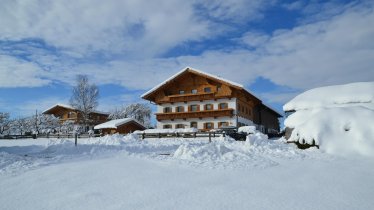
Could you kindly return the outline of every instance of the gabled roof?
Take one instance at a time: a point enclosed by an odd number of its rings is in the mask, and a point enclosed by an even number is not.
[[[119,125],[120,126],[131,122],[133,122],[137,124],[145,129],[145,128],[141,123],[136,120],[132,118],[125,118],[121,119],[111,120],[109,121],[95,126],[94,129],[103,129],[112,128],[117,129]]]
[[[57,104],[56,104],[42,112],[43,114],[57,107],[61,107],[66,109],[75,110],[76,110],[75,108],[69,105],[59,103]],[[95,111],[92,112],[94,113],[106,115],[109,115],[109,113],[95,110]]]
[[[147,97],[145,96],[149,95],[157,90],[162,87],[166,85],[179,76],[186,72],[190,72],[193,73],[207,77],[211,79],[217,80],[221,82],[225,83],[231,86],[235,87],[239,89],[244,89],[243,85],[239,84],[229,80],[222,78],[218,76],[201,71],[202,70],[193,69],[190,67],[186,67],[163,82],[151,89],[145,93],[141,95],[142,98]]]

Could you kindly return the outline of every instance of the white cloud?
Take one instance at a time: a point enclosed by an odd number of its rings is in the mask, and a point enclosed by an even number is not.
[[[0,88],[3,87],[35,87],[47,85],[51,82],[49,79],[45,79],[46,73],[37,65],[33,63],[20,60],[14,57],[0,54]]]
[[[202,4],[197,1],[188,1],[180,0],[176,1],[166,0],[155,1],[139,0],[129,0],[125,1],[111,0],[104,1],[100,0],[59,0],[55,1],[43,0],[31,1],[10,0],[2,2],[0,9],[0,39],[7,40],[19,40],[33,38],[44,40],[48,44],[59,48],[73,55],[81,56],[101,51],[105,54],[113,54],[124,53],[128,56],[147,57],[161,54],[173,47],[187,41],[197,41],[222,32],[222,28],[216,27],[215,21],[204,18],[206,14],[201,14],[196,8]],[[239,16],[243,16],[249,20],[261,14],[259,10],[266,4],[261,1],[255,1],[233,0],[231,1],[210,1],[214,7],[209,7],[204,11],[216,17],[217,21],[223,19],[234,19]],[[211,4],[203,4],[207,6]]]
[[[131,89],[148,89],[167,78],[187,65],[248,85],[258,76],[262,76],[278,84],[298,89],[305,89],[323,85],[360,81],[374,80],[373,68],[374,64],[374,27],[370,27],[374,21],[373,4],[347,5],[339,13],[320,11],[326,14],[333,14],[317,21],[314,17],[289,30],[280,30],[268,35],[250,30],[242,36],[236,38],[247,46],[203,52],[202,55],[159,58],[155,55],[187,40],[199,40],[214,32],[208,30],[214,24],[200,16],[196,16],[193,4],[182,2],[167,4],[163,1],[156,7],[144,7],[144,3],[149,5],[154,3],[139,1],[130,1],[113,6],[111,1],[102,7],[100,2],[90,3],[83,1],[73,4],[55,2],[39,6],[50,8],[43,13],[46,20],[39,20],[34,6],[15,9],[9,6],[4,7],[10,17],[6,17],[5,22],[15,18],[21,19],[15,28],[8,26],[0,32],[0,36],[14,35],[19,38],[30,36],[34,33],[48,42],[63,48],[62,54],[85,56],[77,48],[93,50],[109,49],[113,48],[113,52],[122,50],[144,52],[144,57],[131,52],[130,57],[113,59],[108,62],[74,63],[67,59],[58,61],[52,56],[43,53],[35,55],[33,60],[52,66],[49,71],[42,71],[36,67],[31,72],[30,78],[35,79],[41,85],[51,80],[57,80],[69,83],[73,82],[76,74],[88,74],[97,84],[118,84]],[[211,17],[217,17],[226,10],[228,16],[221,16],[222,20],[233,18],[242,14],[241,9],[245,7],[245,1],[228,4],[222,1],[214,1],[212,5],[220,5],[216,7],[206,7]],[[262,15],[258,12],[264,6],[258,2],[255,11],[250,17],[255,18]],[[2,81],[18,80],[3,73]],[[38,32],[25,32],[29,27],[38,27]],[[24,65],[35,66],[32,62],[23,62]],[[13,17],[9,11],[17,10]],[[34,22],[26,20],[35,16]],[[4,24],[4,20],[0,18],[0,26]],[[328,5],[325,10],[332,9]],[[247,45],[254,49],[248,50]],[[60,15],[62,20],[56,20]]]

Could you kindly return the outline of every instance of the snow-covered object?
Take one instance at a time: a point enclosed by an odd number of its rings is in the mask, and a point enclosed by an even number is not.
[[[298,110],[325,107],[353,106],[360,104],[361,106],[365,106],[369,108],[374,109],[374,82],[359,82],[357,83],[353,83],[342,85],[329,86],[325,87],[321,87],[309,90],[297,96],[283,106],[283,110],[286,111]]]
[[[100,129],[106,129],[110,128],[117,129],[118,127],[119,126],[130,122],[133,121],[141,125],[139,122],[134,119],[130,118],[125,118],[121,119],[111,120],[110,121],[97,125],[94,127],[95,130]]]
[[[256,126],[243,126],[238,128],[238,132],[243,132],[248,134],[252,134],[256,132]]]
[[[285,127],[294,128],[288,141],[294,141],[304,143],[313,144],[313,141],[320,146],[320,149],[330,153],[343,155],[355,153],[368,156],[374,156],[374,110],[360,106],[352,106],[348,107],[320,108],[309,110],[299,110],[289,116],[285,121]]]
[[[198,129],[196,128],[180,128],[178,129],[149,129],[142,131],[136,131],[133,133],[189,133],[198,132]]]

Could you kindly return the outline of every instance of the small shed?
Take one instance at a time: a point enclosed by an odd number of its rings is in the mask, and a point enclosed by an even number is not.
[[[96,130],[100,130],[100,133],[104,134],[115,134],[113,133],[125,134],[130,133],[137,130],[145,130],[146,128],[140,123],[136,120],[131,118],[123,118],[125,119],[121,119],[111,120],[109,121],[95,126],[94,129]]]

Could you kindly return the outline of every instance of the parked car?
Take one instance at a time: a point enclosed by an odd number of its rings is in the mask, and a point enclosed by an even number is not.
[[[247,134],[246,133],[238,132],[237,127],[233,126],[225,126],[220,128],[216,131],[222,132],[226,133],[225,134],[238,141],[245,141],[246,139]]]

